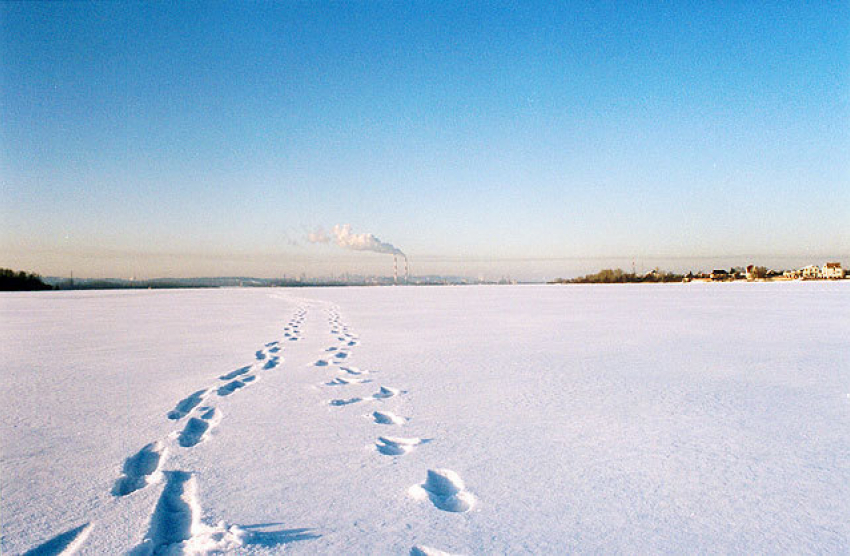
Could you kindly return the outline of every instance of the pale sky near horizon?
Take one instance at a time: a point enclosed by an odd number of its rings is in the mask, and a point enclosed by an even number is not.
[[[390,274],[392,257],[307,241],[308,233],[350,223],[353,233],[370,233],[408,253],[414,272],[552,279],[615,265],[682,269],[757,263],[780,268],[839,259],[850,265],[850,12],[848,2],[634,3],[544,2],[364,2],[97,2],[1,2],[0,12],[0,266],[58,275],[127,277],[371,273]]]

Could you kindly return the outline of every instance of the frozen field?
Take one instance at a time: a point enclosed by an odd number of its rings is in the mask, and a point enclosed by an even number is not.
[[[236,552],[244,553],[403,554],[431,549],[463,554],[600,552],[849,553],[850,542],[850,283],[817,283],[299,289],[256,289],[0,294],[0,481],[1,553],[14,554],[41,547],[43,555],[78,548],[81,554]]]

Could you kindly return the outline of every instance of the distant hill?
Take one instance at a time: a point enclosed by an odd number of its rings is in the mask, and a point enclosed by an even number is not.
[[[43,282],[38,274],[4,268],[0,268],[0,291],[22,291],[49,290],[54,288]]]

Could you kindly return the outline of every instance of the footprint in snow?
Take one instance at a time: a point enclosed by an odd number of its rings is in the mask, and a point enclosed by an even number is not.
[[[204,408],[199,417],[191,417],[178,437],[179,444],[183,447],[192,447],[196,445],[207,438],[211,429],[218,425],[221,420],[221,412],[215,408]]]
[[[257,379],[255,375],[248,375],[230,382],[218,388],[216,393],[220,396],[227,396],[244,387],[249,383]]]
[[[226,374],[219,377],[220,380],[228,381],[233,379],[248,372],[251,368],[250,364],[249,366],[245,366]]]
[[[328,366],[329,364],[327,360],[321,359],[313,363],[314,366],[321,367]]]
[[[403,438],[397,437],[381,436],[376,443],[376,448],[381,454],[391,456],[398,456],[403,455],[411,451],[415,447],[427,441],[419,438]]]
[[[263,369],[268,370],[272,369],[278,366],[280,360],[278,356],[273,356],[264,364]]]
[[[425,483],[411,487],[409,491],[410,495],[419,500],[427,498],[440,510],[459,513],[467,512],[472,508],[475,502],[474,496],[466,490],[464,482],[456,472],[448,469],[435,469],[427,471],[427,477]]]
[[[377,393],[372,396],[375,399],[387,399],[406,392],[394,388],[384,387],[382,386]]]
[[[348,373],[346,374],[357,376],[367,374],[370,372],[366,370],[361,370],[360,368],[351,366],[344,366],[339,368],[342,372]]]
[[[329,404],[332,406],[338,407],[352,404],[357,403],[363,401],[363,398],[357,397],[346,399],[335,399],[330,401]]]
[[[391,412],[387,411],[374,411],[371,415],[375,423],[379,424],[390,425],[401,425],[405,423],[405,419],[396,415]]]
[[[69,530],[54,537],[48,541],[24,553],[24,556],[57,555],[69,555],[76,554],[86,541],[94,525],[93,523],[85,523],[85,524]]]
[[[342,386],[354,384],[362,384],[372,382],[372,379],[367,379],[347,378],[337,377],[323,384],[329,386]]]
[[[410,552],[410,556],[458,556],[451,553],[421,545],[418,545],[411,548]]]
[[[199,405],[208,391],[207,389],[203,389],[194,393],[177,403],[174,409],[167,414],[168,419],[177,420],[182,418],[198,405]],[[235,374],[238,371],[234,371]]]
[[[114,496],[125,496],[159,480],[161,476],[160,469],[166,455],[166,450],[161,442],[157,441],[145,446],[138,452],[125,460],[122,470],[123,473],[115,483],[112,492]]]

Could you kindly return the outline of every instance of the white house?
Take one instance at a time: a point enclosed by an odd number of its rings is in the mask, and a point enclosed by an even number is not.
[[[844,271],[840,263],[836,262],[828,262],[822,267],[821,271],[822,277],[826,279],[844,279]]]
[[[805,279],[806,278],[813,278],[817,279],[822,277],[821,272],[821,268],[816,265],[809,265],[799,270],[800,276]]]

